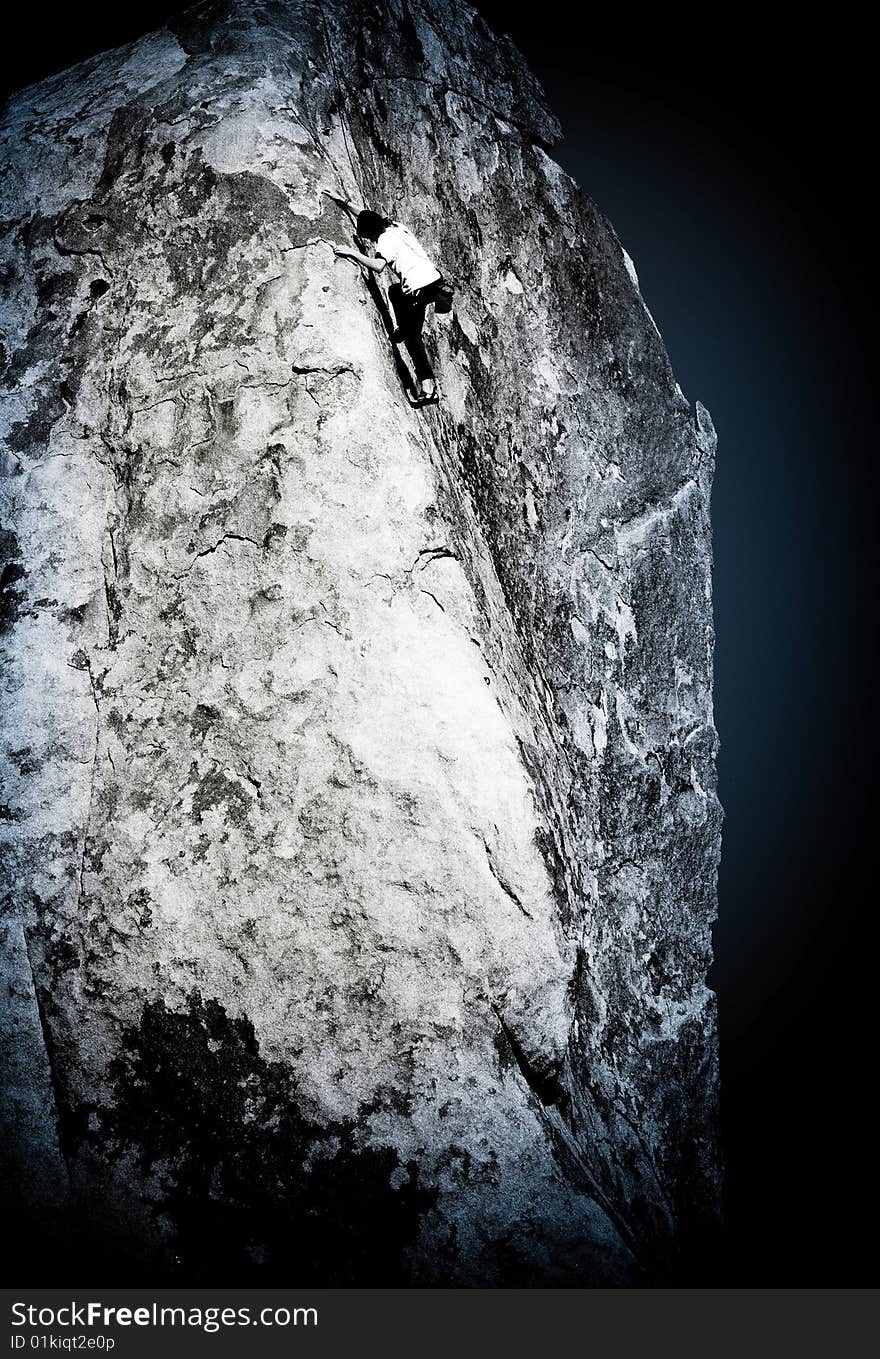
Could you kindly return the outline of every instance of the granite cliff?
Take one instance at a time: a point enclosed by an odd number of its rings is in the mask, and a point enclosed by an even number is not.
[[[16,96],[2,120],[2,624],[7,1093],[10,1193],[85,1259],[118,1258],[133,1278],[373,1284],[630,1284],[664,1277],[718,1219],[715,1000],[706,985],[721,827],[713,760],[710,498],[715,436],[707,412],[682,395],[628,259],[608,222],[550,155],[561,131],[518,53],[459,0],[218,0]],[[386,211],[414,229],[457,286],[454,313],[429,325],[443,403],[412,411],[389,343],[384,291],[332,253],[352,229],[324,189]]]

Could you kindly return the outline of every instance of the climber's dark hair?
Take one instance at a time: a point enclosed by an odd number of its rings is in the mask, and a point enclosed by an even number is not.
[[[356,230],[359,237],[376,241],[385,229],[392,225],[391,220],[373,211],[364,209],[358,213],[356,221]]]

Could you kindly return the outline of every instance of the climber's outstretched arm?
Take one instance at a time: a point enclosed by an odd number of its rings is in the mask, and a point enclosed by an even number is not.
[[[358,210],[352,203],[345,199],[328,191],[324,190],[321,193],[343,209],[349,216],[354,223],[357,220]]]
[[[369,257],[354,248],[334,245],[333,247],[335,254],[339,257],[349,258],[364,266],[378,273],[385,269],[386,261],[380,257]]]

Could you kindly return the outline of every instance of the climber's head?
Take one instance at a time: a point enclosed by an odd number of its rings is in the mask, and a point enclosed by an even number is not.
[[[390,220],[372,211],[364,209],[357,214],[356,229],[358,236],[369,240],[376,241],[385,229],[391,225]]]

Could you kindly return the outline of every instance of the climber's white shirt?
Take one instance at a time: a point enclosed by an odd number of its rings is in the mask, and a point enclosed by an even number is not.
[[[383,231],[379,237],[376,246],[378,254],[385,259],[400,279],[404,292],[413,292],[438,280],[441,276],[413,234],[403,225],[395,223]]]

